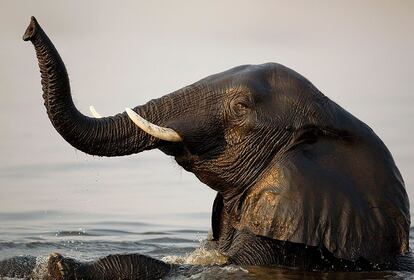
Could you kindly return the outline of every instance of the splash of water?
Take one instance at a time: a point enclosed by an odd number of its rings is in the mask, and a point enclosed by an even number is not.
[[[212,265],[224,265],[227,261],[227,257],[216,250],[212,250],[206,249],[203,245],[192,252],[187,254],[183,256],[171,255],[173,256],[166,256],[162,258],[163,261],[169,263],[183,265],[199,265],[203,266]]]
[[[49,256],[38,256],[36,259],[36,263],[35,268],[34,268],[30,279],[36,280],[40,280],[46,278],[44,277],[48,274],[47,263],[48,265]]]

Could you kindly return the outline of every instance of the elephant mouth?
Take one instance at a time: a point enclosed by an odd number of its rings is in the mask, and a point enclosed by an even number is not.
[[[177,156],[177,153],[174,157],[177,163],[183,168],[187,171],[192,172],[194,164],[194,162],[191,157],[183,153],[179,153]]]

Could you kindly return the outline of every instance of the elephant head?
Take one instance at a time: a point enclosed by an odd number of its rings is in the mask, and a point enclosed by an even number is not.
[[[100,156],[123,156],[156,148],[173,157],[186,170],[195,174],[199,180],[218,192],[213,215],[213,228],[215,237],[220,238],[226,226],[273,239],[324,247],[337,257],[353,260],[361,257],[374,260],[406,252],[408,248],[409,205],[402,178],[387,148],[369,127],[326,97],[304,77],[287,67],[274,63],[241,66],[205,78],[191,85],[114,116],[94,118],[88,117],[79,112],[72,101],[67,73],[59,53],[33,17],[23,39],[34,43],[42,78],[43,96],[48,115],[55,129],[74,147],[88,154]]]

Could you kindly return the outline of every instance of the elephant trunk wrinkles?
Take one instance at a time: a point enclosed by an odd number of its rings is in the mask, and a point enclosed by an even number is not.
[[[84,115],[77,110],[71,97],[69,80],[65,66],[53,44],[37,22],[33,16],[30,23],[23,37],[24,41],[31,41],[35,48],[41,74],[44,103],[49,117],[54,127],[62,136],[67,141],[76,148],[88,154],[102,156],[117,156],[126,155],[154,148],[160,141],[150,136],[136,127],[128,117],[125,112],[111,117],[99,118],[91,118]],[[162,106],[162,100],[158,99],[150,102],[145,105],[133,108],[135,111],[150,121],[155,123],[163,122],[159,115],[154,114],[159,110],[153,107]]]

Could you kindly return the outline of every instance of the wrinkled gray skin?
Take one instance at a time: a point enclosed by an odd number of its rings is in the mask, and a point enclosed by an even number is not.
[[[402,178],[389,151],[375,133],[366,125],[325,96],[301,75],[280,64],[244,65],[210,76],[184,88],[132,109],[154,124],[174,129],[183,138],[183,142],[167,142],[154,138],[135,126],[125,113],[100,119],[89,118],[78,111],[72,101],[67,74],[63,63],[55,48],[33,17],[23,39],[34,43],[42,76],[43,95],[48,115],[55,129],[74,147],[88,154],[102,156],[122,156],[157,148],[171,156],[186,170],[193,173],[205,184],[217,191],[212,220],[213,236],[210,245],[229,257],[227,262],[245,265],[265,265],[274,264],[313,270],[344,270],[401,269],[400,257],[409,251],[408,239],[410,222],[409,203]],[[132,263],[127,257],[118,256],[118,261],[106,261],[106,272],[113,270],[117,262]],[[79,270],[90,279],[96,279],[94,267],[99,261]],[[68,266],[75,270],[77,266]]]

